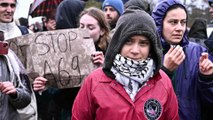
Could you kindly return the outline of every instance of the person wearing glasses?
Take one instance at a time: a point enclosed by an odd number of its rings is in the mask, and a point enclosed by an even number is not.
[[[19,66],[22,66],[21,63],[14,53],[10,50],[9,50],[7,55],[0,55],[0,112],[0,120],[37,120],[37,112],[36,99],[33,91],[30,85],[30,83],[29,79],[26,74],[21,74],[19,73],[21,69]],[[14,13],[16,9],[17,0],[0,0],[0,31],[3,31],[4,35],[4,40],[6,41],[9,39],[17,37],[30,32],[26,27],[21,26],[17,26],[14,19],[13,20]]]

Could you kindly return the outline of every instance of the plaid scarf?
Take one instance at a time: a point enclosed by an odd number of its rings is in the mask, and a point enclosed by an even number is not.
[[[124,57],[119,54],[117,54],[113,62],[113,66],[112,66],[111,70],[115,76],[116,81],[123,85],[124,87],[124,88],[132,100],[133,101],[140,87],[141,88],[149,79],[149,78],[153,76],[154,72],[155,66],[154,62],[152,58],[148,58],[144,60],[138,61],[132,60],[128,58]]]

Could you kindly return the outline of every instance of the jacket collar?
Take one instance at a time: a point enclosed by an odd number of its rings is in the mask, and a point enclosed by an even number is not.
[[[4,32],[8,32],[7,33],[11,31],[13,29],[14,29],[15,26],[17,26],[15,22],[14,21],[9,23],[4,23],[0,22],[0,30]]]

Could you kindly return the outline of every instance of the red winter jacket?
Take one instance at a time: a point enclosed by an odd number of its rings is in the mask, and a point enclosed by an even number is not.
[[[146,86],[142,87],[137,94],[134,103],[130,98],[121,84],[120,84],[115,80],[110,78],[105,75],[101,68],[99,68],[88,76],[85,80],[75,100],[72,111],[72,120],[144,120],[148,119],[171,120],[179,120],[178,113],[178,105],[176,96],[172,87],[171,81],[168,77],[164,72],[160,70],[159,74],[157,74],[151,79],[147,82]]]

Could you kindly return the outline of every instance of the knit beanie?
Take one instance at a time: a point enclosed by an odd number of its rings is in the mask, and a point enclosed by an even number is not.
[[[123,0],[105,0],[102,5],[102,9],[103,11],[106,6],[110,6],[114,8],[119,14],[120,15],[122,15],[124,11],[124,5],[122,1]]]

